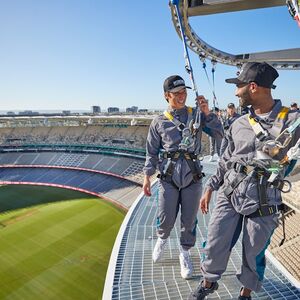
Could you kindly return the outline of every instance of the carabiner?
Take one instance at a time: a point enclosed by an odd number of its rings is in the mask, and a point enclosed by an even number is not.
[[[283,180],[283,185],[282,189],[279,190],[283,193],[287,193],[291,191],[292,187],[292,186],[291,182],[287,180]],[[287,189],[283,188],[286,186],[287,186]]]

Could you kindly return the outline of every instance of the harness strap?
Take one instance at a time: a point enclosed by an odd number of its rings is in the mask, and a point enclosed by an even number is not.
[[[288,107],[283,106],[281,110],[277,116],[272,127],[272,133],[274,136],[278,136],[281,132],[283,127],[284,127],[285,122],[288,115],[289,109]]]
[[[224,191],[224,195],[225,194],[227,198],[230,198],[234,190],[247,176],[247,175],[248,174],[240,172],[242,173],[238,173],[238,174],[233,181],[229,183],[229,184]]]
[[[260,122],[258,118],[253,116],[250,112],[248,115],[248,119],[251,126],[256,136],[259,141],[262,141],[271,134],[268,132],[271,131],[274,136],[278,136],[280,133],[283,127],[289,111],[289,108],[283,106],[277,116],[272,126],[269,130],[264,129]]]
[[[247,175],[251,174],[251,176],[258,179],[263,178],[265,182],[267,185],[277,189],[284,193],[289,192],[289,190],[285,189],[285,185],[288,185],[287,181],[283,179],[276,179],[271,182],[267,178],[273,173],[268,172],[265,170],[261,168],[248,165],[248,166],[243,165],[237,162],[233,165],[235,170],[239,175],[241,173],[245,175]],[[237,181],[236,177],[233,182]],[[287,188],[289,188],[289,186],[286,187]]]
[[[189,107],[187,107],[188,113],[188,119],[186,123],[186,127],[190,126],[190,122],[193,120],[193,113],[192,115],[193,111],[192,107],[187,106]]]
[[[187,107],[188,117],[187,123],[185,124],[181,122],[173,116],[170,112],[166,111],[164,111],[164,113],[165,117],[169,120],[177,127],[179,131],[181,131],[185,128],[189,126],[189,124],[192,119],[192,111],[193,111],[192,107]]]
[[[176,151],[172,152],[164,152],[160,154],[162,158],[166,158],[165,159],[169,158],[173,158],[174,156],[177,157],[181,154],[179,153],[185,153],[182,151]],[[196,155],[194,153],[186,152],[186,154],[191,158],[189,159],[196,160],[201,158],[201,155],[200,154]]]
[[[282,246],[286,238],[285,225],[284,205],[285,204],[282,204],[278,205],[273,205],[261,206],[253,213],[245,217],[250,218],[260,217],[269,216],[276,213],[281,213],[282,229],[283,237],[280,242],[278,247]]]
[[[259,175],[258,180],[259,178],[257,187],[258,189],[258,194],[260,203],[260,207],[263,207],[268,206],[267,187],[267,180],[265,176],[260,176]]]
[[[187,151],[185,154],[184,152],[184,156],[189,166],[189,168],[190,168],[193,175],[193,178],[194,182],[197,182],[199,179],[203,177],[203,176],[202,172],[198,172],[198,171],[196,167],[196,163],[191,157]],[[199,177],[200,175],[200,178]]]
[[[181,141],[179,145],[179,150],[187,151],[188,149],[192,149],[195,143],[195,129],[193,133],[192,134],[193,128],[192,124],[196,121],[193,118],[193,111],[192,107],[187,107],[188,117],[185,125],[173,116],[171,112],[165,111],[164,113],[165,117],[171,121],[181,133]]]
[[[196,166],[196,160],[199,159],[199,156],[185,151],[176,151],[174,152],[164,152],[162,155],[163,158],[167,158],[169,160],[168,161],[165,166],[163,172],[159,176],[159,178],[164,179],[168,179],[169,177],[169,181],[172,181],[172,178],[174,167],[177,161],[180,157],[182,157],[186,160],[189,167],[192,173],[193,177],[193,181],[196,182],[206,175]]]
[[[255,211],[255,212],[251,214],[246,216],[247,217],[249,218],[260,217],[272,215],[272,214],[280,212],[284,210],[284,204],[279,204],[281,205],[274,205],[262,206]]]
[[[261,125],[254,117],[249,114],[248,117],[249,122],[252,127],[253,130],[256,136],[259,141],[263,141],[269,134],[267,130],[264,129]]]
[[[182,131],[186,126],[186,125],[178,120],[179,119],[174,118],[174,117],[170,112],[166,111],[164,113],[165,117],[167,117],[167,119],[168,119],[176,126],[179,131]]]

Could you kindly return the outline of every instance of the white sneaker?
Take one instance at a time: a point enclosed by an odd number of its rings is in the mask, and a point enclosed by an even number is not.
[[[166,245],[167,239],[164,239],[158,238],[153,251],[152,256],[153,262],[155,263],[161,260],[163,255],[164,249]]]
[[[181,269],[181,275],[183,279],[189,279],[192,277],[193,271],[193,267],[190,255],[188,251],[181,249],[180,252],[179,258]]]

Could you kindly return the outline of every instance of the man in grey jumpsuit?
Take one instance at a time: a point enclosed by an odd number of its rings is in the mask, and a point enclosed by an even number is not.
[[[236,111],[234,103],[229,103],[227,106],[227,116],[223,124],[224,133],[224,137],[222,140],[221,146],[220,149],[220,156],[223,154],[228,144],[228,139],[226,138],[227,134],[228,131],[231,125],[236,119],[240,117],[240,114],[236,113]]]
[[[214,160],[214,155],[217,154],[218,158],[218,160],[221,155],[221,147],[223,139],[224,138],[217,138],[209,137],[210,147],[210,156],[209,160],[210,162]],[[222,124],[223,122],[221,112],[219,108],[218,107],[214,107],[213,111],[216,115]]]
[[[278,76],[277,70],[265,63],[248,63],[243,65],[241,73],[237,78],[227,79],[226,82],[236,84],[236,94],[242,107],[250,106],[249,114],[241,116],[230,126],[228,134],[229,143],[220,161],[215,175],[210,178],[200,202],[200,208],[203,213],[207,213],[212,192],[219,190],[216,204],[209,222],[207,241],[204,251],[205,257],[200,268],[204,278],[198,287],[189,296],[189,300],[203,299],[218,288],[218,281],[226,269],[230,253],[243,229],[242,246],[242,267],[237,273],[237,277],[242,286],[238,300],[251,300],[251,291],[260,291],[266,263],[264,254],[273,232],[278,225],[279,212],[282,208],[281,201],[281,191],[283,187],[283,179],[286,174],[286,166],[281,169],[279,175],[272,181],[272,171],[266,171],[263,166],[268,164],[270,158],[281,163],[289,148],[295,145],[300,137],[300,126],[294,130],[292,138],[288,146],[276,152],[276,148],[272,142],[281,132],[300,118],[300,114],[283,107],[280,100],[273,100],[270,88],[274,88],[273,82]],[[278,127],[281,122],[281,127],[278,133]]]
[[[198,116],[200,121],[195,120],[196,110],[185,105],[187,95],[185,82],[179,75],[174,75],[167,78],[164,83],[164,95],[169,105],[165,113],[154,118],[150,126],[146,146],[146,158],[144,170],[145,175],[143,187],[145,196],[151,196],[151,186],[150,177],[156,172],[157,167],[160,172],[159,184],[157,230],[158,239],[153,251],[153,262],[161,260],[167,239],[175,223],[179,208],[181,209],[181,221],[180,254],[181,276],[186,279],[192,276],[193,270],[189,253],[189,249],[194,246],[196,239],[197,212],[199,207],[199,202],[202,192],[202,167],[200,163],[199,156],[201,148],[201,142],[202,130],[213,136],[218,137],[222,134],[222,127],[215,114],[210,114],[207,102],[203,96],[198,96],[197,101],[201,112]],[[193,123],[200,126],[196,131]]]

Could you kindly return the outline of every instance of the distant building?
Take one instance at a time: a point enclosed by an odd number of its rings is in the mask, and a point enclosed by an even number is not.
[[[119,113],[119,108],[117,107],[108,107],[108,113]]]
[[[101,113],[101,109],[100,106],[92,106],[92,112],[93,114],[97,114]]]
[[[64,110],[63,109],[62,114],[67,116],[71,115],[71,111],[69,110]]]
[[[15,112],[10,111],[6,113],[8,114],[6,115],[13,116],[15,115]]]
[[[136,106],[131,106],[133,107],[126,108],[126,112],[135,113],[138,111],[138,107]]]
[[[30,110],[24,110],[26,111],[21,111],[20,110],[19,115],[34,116],[39,115],[39,112],[34,112]]]
[[[141,113],[148,113],[148,109],[139,109],[138,112]]]

